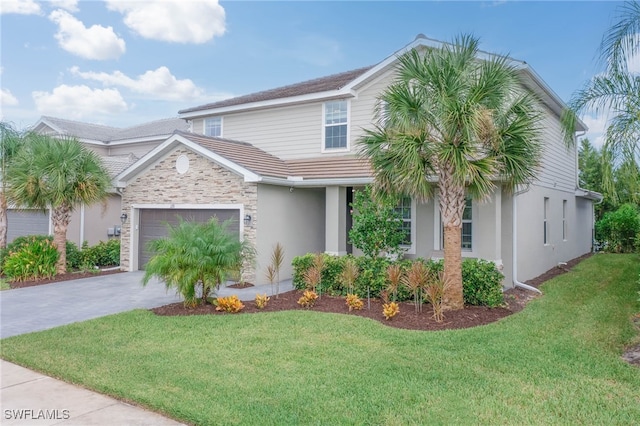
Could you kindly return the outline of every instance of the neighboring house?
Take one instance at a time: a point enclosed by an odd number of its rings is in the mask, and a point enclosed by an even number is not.
[[[260,284],[266,282],[265,273],[273,246],[279,241],[285,248],[285,267],[281,278],[291,277],[291,258],[309,252],[324,252],[341,255],[354,251],[347,239],[352,220],[349,207],[354,191],[373,181],[367,162],[357,159],[357,140],[372,123],[376,98],[393,79],[397,56],[413,48],[441,47],[442,43],[418,36],[413,42],[376,65],[326,77],[183,110],[178,115],[189,122],[191,132],[177,132],[118,176],[113,182],[122,192],[122,206],[129,218],[122,231],[121,265],[126,271],[143,268],[149,256],[144,250],[145,242],[167,233],[162,221],[175,221],[177,216],[201,220],[213,216],[235,219],[234,232],[255,245],[258,255],[255,268],[244,277]],[[559,117],[565,106],[559,98],[525,62],[512,61],[520,70],[526,88],[537,94],[544,114],[544,154],[538,180],[515,195],[510,194],[500,186],[486,203],[469,202],[463,221],[463,256],[489,259],[501,267],[505,275],[505,286],[532,278],[562,262],[589,252],[592,246],[593,202],[601,199],[601,195],[580,189],[577,183],[577,148],[568,149],[564,144]],[[411,230],[406,247],[408,257],[443,257],[443,236],[437,199],[422,205],[406,197],[402,202],[405,228]],[[580,122],[578,131],[587,130]]]
[[[100,155],[110,175],[114,177],[128,167],[141,157],[164,141],[176,130],[185,130],[189,127],[186,122],[179,118],[164,119],[126,128],[117,128],[44,116],[30,129],[38,133],[56,136],[75,136],[80,142]],[[114,188],[106,202],[90,206],[76,206],[68,230],[67,239],[80,246],[86,240],[91,246],[106,239],[118,237],[121,225],[121,196]],[[48,234],[52,233],[51,222],[48,212],[32,210],[19,210],[11,209],[8,213],[8,242],[21,235]]]

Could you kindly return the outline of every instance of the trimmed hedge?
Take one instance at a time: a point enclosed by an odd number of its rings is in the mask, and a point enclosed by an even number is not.
[[[350,255],[341,257],[322,254],[325,266],[322,273],[322,280],[318,288],[321,293],[345,296],[347,292],[346,287],[339,278],[347,258],[353,258],[360,272],[354,286],[354,292],[361,297],[366,297],[369,291],[370,297],[379,298],[381,292],[387,288],[386,270],[393,262],[385,258],[354,257]],[[464,299],[466,304],[475,305],[483,305],[493,307],[501,305],[503,301],[502,282],[504,277],[493,262],[479,259],[464,259],[462,264],[463,286]],[[293,258],[293,284],[296,289],[303,289],[307,286],[304,280],[304,274],[313,264],[314,254],[307,254]],[[429,268],[438,271],[443,271],[443,261],[417,259],[396,261],[406,271],[414,261],[425,262]],[[398,293],[398,301],[410,300],[412,295],[404,286],[400,286]]]

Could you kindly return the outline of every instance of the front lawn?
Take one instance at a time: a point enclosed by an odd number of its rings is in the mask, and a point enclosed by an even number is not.
[[[457,331],[423,332],[394,329],[374,321],[352,316],[299,311],[243,315],[175,317],[159,317],[147,311],[139,310],[41,332],[2,340],[2,358],[87,387],[138,403],[185,422],[197,424],[465,424],[476,423],[509,424],[635,424],[640,417],[640,369],[624,363],[620,358],[624,346],[638,336],[630,318],[640,310],[637,300],[638,255],[596,255],[581,263],[573,271],[543,285],[545,296],[532,302],[524,311],[488,326]]]

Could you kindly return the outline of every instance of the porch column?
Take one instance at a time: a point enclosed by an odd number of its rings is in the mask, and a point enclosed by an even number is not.
[[[332,255],[346,255],[346,230],[347,210],[346,205],[347,201],[346,194],[346,187],[332,186],[326,187],[325,204],[325,252]]]

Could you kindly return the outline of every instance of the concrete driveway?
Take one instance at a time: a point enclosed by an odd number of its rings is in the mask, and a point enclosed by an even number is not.
[[[135,271],[99,276],[18,289],[0,291],[0,339],[26,333],[42,330],[139,308],[150,308],[181,301],[172,289],[167,292],[164,285],[153,279],[145,288],[141,283],[143,271]]]
[[[5,291],[0,291],[0,339],[31,332],[39,331],[63,325],[127,311],[138,308],[151,308],[182,301],[182,298],[176,295],[174,290],[166,290],[164,284],[153,278],[145,288],[141,285],[144,271],[134,271],[93,277]],[[271,286],[267,284],[242,289],[222,288],[218,291],[217,296],[237,295],[242,300],[254,300],[256,293],[272,295]],[[280,291],[285,292],[293,289],[291,279],[280,283]]]

